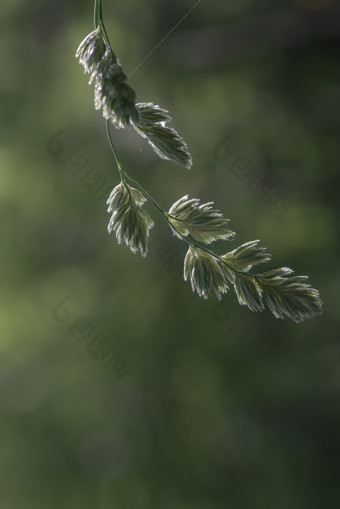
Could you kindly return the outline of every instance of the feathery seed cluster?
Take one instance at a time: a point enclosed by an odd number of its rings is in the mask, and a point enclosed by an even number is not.
[[[109,119],[117,128],[123,128],[130,124],[130,120],[137,122],[139,117],[138,111],[135,104],[136,94],[134,90],[125,82],[127,78],[117,58],[110,47],[105,44],[102,33],[100,26],[88,35],[81,43],[76,53],[80,63],[84,66],[85,73],[91,73],[89,84],[94,83],[95,97],[94,102],[96,110],[101,110],[105,119]]]
[[[165,212],[145,190],[121,166],[112,141],[109,126],[111,122],[116,128],[124,128],[130,125],[147,141],[159,157],[190,169],[192,165],[192,157],[184,140],[171,125],[171,117],[167,111],[152,103],[136,103],[136,92],[126,83],[127,77],[110,46],[101,13],[101,1],[95,1],[95,25],[100,24],[80,44],[76,54],[86,73],[90,74],[90,83],[94,83],[95,109],[101,110],[106,121],[109,140],[118,168],[121,181],[112,191],[107,202],[111,216],[107,231],[115,233],[119,244],[124,242],[134,254],[139,250],[143,257],[147,255],[149,234],[154,222],[142,206],[148,197],[167,222],[175,236],[189,245],[184,262],[184,280],[190,280],[192,290],[206,300],[213,291],[219,300],[233,286],[239,303],[253,311],[263,311],[266,304],[276,318],[288,317],[297,322],[321,313],[322,305],[318,291],[307,284],[308,276],[294,276],[291,269],[284,267],[258,274],[249,273],[253,266],[267,262],[272,258],[265,248],[259,246],[259,240],[248,242],[229,252],[219,256],[205,246],[218,241],[233,240],[235,233],[229,229],[229,220],[224,218],[221,212],[213,207],[213,202],[201,203],[199,199],[183,196],[170,207],[169,212]],[[134,183],[138,189],[130,186],[128,182]]]
[[[131,250],[135,254],[138,250],[145,257],[147,253],[147,248],[149,233],[154,224],[150,216],[142,207],[146,199],[137,189],[129,186],[125,183],[120,183],[112,191],[107,201],[108,206],[108,212],[112,213],[108,226],[109,234],[113,231],[116,233],[118,244],[124,242]]]

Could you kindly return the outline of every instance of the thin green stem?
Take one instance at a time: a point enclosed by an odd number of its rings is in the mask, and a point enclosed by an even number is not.
[[[122,181],[126,180],[124,178],[123,170],[119,160],[118,155],[114,146],[111,135],[110,128],[110,122],[107,118],[106,123],[106,130],[109,143],[118,169],[121,180]]]
[[[103,38],[107,46],[112,50],[110,42],[107,31],[106,30],[103,18],[102,9],[102,4],[101,0],[95,0],[94,9],[94,28],[97,29],[99,25],[100,26],[102,31]],[[115,59],[117,58],[116,57],[113,53]]]
[[[116,60],[118,59],[116,57],[112,50],[110,41],[108,35],[107,31],[102,18],[100,23],[103,33],[103,37],[106,44],[111,50]]]
[[[143,195],[147,199],[151,202],[165,219],[169,225],[173,227],[183,240],[190,244],[190,243],[171,223],[168,217],[168,215],[144,188],[132,177],[123,169],[120,163],[117,152],[114,146],[110,130],[110,123],[107,119],[106,126],[107,134],[110,146],[114,156],[115,161],[117,165],[120,176],[122,181],[126,182],[126,179],[130,180]]]
[[[95,0],[94,7],[94,30],[95,28],[96,30],[100,23],[101,4],[101,0]]]
[[[127,179],[129,179],[139,190],[157,209],[161,214],[167,221],[169,223],[166,213],[144,188],[132,177],[124,170],[122,170]]]

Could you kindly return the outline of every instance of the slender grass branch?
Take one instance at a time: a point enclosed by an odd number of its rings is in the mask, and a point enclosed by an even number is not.
[[[169,219],[169,217],[176,218],[164,211],[152,196],[125,170],[123,169],[121,164],[119,160],[117,152],[114,146],[111,134],[109,120],[106,121],[107,134],[109,142],[121,179],[125,181],[125,177],[132,182],[143,195],[147,199],[153,204],[171,228],[175,230],[176,232],[181,238],[184,241],[189,245],[191,245],[203,251],[212,256],[226,266],[231,270],[239,274],[256,279],[260,276],[259,275],[249,274],[248,272],[240,271],[234,268],[226,262],[218,255],[193,239],[188,239],[173,225]]]
[[[190,169],[192,165],[192,157],[184,140],[172,126],[169,112],[152,103],[136,103],[136,92],[126,83],[127,77],[111,47],[103,17],[101,0],[94,0],[94,30],[81,42],[76,54],[87,73],[91,74],[90,83],[94,82],[95,94],[95,109],[101,110],[106,122],[107,137],[121,181],[113,190],[107,202],[112,213],[107,230],[116,232],[118,243],[124,242],[135,253],[139,250],[143,256],[147,255],[149,232],[155,223],[142,205],[148,199],[165,220],[175,235],[189,246],[184,262],[184,279],[190,279],[192,289],[205,298],[214,290],[218,298],[228,290],[227,279],[233,284],[240,304],[245,305],[252,311],[262,311],[265,303],[277,319],[288,317],[298,322],[322,312],[322,304],[318,291],[306,283],[307,276],[292,276],[292,270],[285,267],[268,271],[261,274],[248,272],[255,265],[269,261],[270,257],[265,248],[258,246],[259,241],[250,241],[223,255],[219,255],[206,246],[217,240],[230,240],[234,235],[220,211],[213,208],[213,202],[201,203],[199,199],[190,199],[187,194],[173,204],[168,212],[164,211],[154,198],[145,190],[143,186],[124,169],[119,159],[111,134],[111,123],[117,128],[133,127],[149,144],[159,157]]]

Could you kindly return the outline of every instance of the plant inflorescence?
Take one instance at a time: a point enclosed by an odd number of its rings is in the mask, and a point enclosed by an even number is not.
[[[147,256],[149,232],[155,223],[143,206],[148,199],[167,222],[175,236],[189,245],[184,262],[184,279],[190,281],[192,290],[206,300],[213,291],[219,300],[233,286],[240,304],[246,306],[252,311],[263,311],[266,304],[276,318],[288,317],[298,322],[322,312],[322,304],[318,291],[310,286],[307,276],[295,276],[290,268],[284,267],[260,273],[249,272],[256,265],[267,262],[272,258],[264,247],[260,247],[259,240],[248,242],[222,255],[218,255],[208,246],[218,240],[233,240],[235,233],[229,229],[229,220],[224,218],[221,212],[213,207],[213,202],[203,203],[198,199],[185,195],[173,204],[167,213],[121,165],[111,137],[110,125],[123,129],[131,126],[146,140],[160,158],[171,161],[188,169],[192,167],[192,159],[186,143],[172,126],[169,112],[150,102],[137,104],[135,91],[126,83],[127,78],[118,59],[112,49],[103,20],[101,1],[95,0],[94,29],[79,45],[76,55],[90,77],[89,83],[94,85],[94,102],[96,110],[101,110],[106,122],[108,139],[118,168],[120,183],[114,188],[107,201],[108,211],[111,215],[107,230],[116,234],[118,243],[124,242],[135,254],[138,250],[143,256]]]

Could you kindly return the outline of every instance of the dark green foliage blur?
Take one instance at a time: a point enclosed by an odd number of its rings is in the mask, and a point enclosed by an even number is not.
[[[254,313],[239,305],[232,290],[220,303],[214,295],[206,301],[193,294],[181,271],[187,246],[175,237],[148,202],[146,206],[156,225],[151,231],[149,256],[134,255],[107,232],[106,198],[119,180],[106,138],[104,119],[93,107],[93,90],[74,56],[79,42],[93,29],[91,1],[2,0],[0,23],[0,202],[1,206],[0,401],[0,509],[312,509],[340,507],[339,461],[340,449],[339,239],[340,13],[336,0],[203,0],[128,80],[142,102],[151,101],[170,111],[174,126],[187,142],[195,163],[190,171],[158,158],[144,140],[131,130],[111,131],[122,163],[166,209],[183,195],[214,202],[236,233],[235,241],[227,242],[228,251],[247,241],[259,239],[274,257],[262,270],[286,266],[308,276],[324,302],[324,315],[299,324],[275,319],[269,311]],[[104,18],[114,49],[128,75],[196,3],[188,0],[103,1]]]

